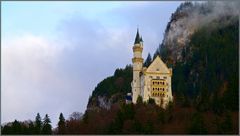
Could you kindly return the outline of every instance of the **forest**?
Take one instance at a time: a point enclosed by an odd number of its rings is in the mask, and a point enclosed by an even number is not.
[[[185,45],[180,53],[182,59],[172,63],[172,59],[169,55],[171,50],[166,49],[161,43],[153,56],[149,53],[147,58],[145,59],[144,66],[148,66],[157,55],[160,55],[167,64],[173,68],[172,84],[172,88],[174,100],[165,110],[157,106],[152,98],[147,102],[143,102],[141,97],[138,98],[136,105],[125,103],[125,95],[131,91],[132,71],[132,66],[127,64],[125,68],[120,68],[116,69],[113,75],[106,78],[98,84],[93,91],[88,103],[87,109],[83,115],[79,113],[73,113],[67,120],[60,112],[58,126],[52,129],[50,117],[46,114],[43,119],[37,114],[35,120],[21,121],[16,120],[5,124],[1,124],[1,133],[4,134],[239,134],[239,54],[239,18],[231,18],[227,16],[211,22],[197,29],[190,38],[186,47]],[[104,108],[99,101],[99,97],[105,98],[105,103],[110,108]],[[221,25],[227,21],[231,22],[225,25]]]

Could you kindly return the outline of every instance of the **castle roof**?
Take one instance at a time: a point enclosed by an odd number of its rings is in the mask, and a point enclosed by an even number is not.
[[[142,38],[140,38],[139,31],[137,28],[137,34],[136,35],[134,44],[140,44],[140,43],[142,40]]]
[[[152,62],[146,70],[146,72],[150,72],[165,73],[171,73],[170,69],[169,69],[159,56],[157,56]]]

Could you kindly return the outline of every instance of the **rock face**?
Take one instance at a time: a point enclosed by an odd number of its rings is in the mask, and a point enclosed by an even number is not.
[[[223,1],[221,2],[214,2],[194,3],[188,2],[182,3],[172,15],[170,20],[166,28],[163,41],[159,50],[160,50],[160,54],[163,56],[164,60],[167,60],[169,64],[174,64],[179,61],[182,61],[182,51],[187,48],[188,45],[190,41],[190,38],[195,31],[204,26],[207,24],[213,23],[224,22],[222,25],[226,25],[231,22],[232,19],[239,15],[239,10],[240,2],[232,2],[228,3]]]
[[[112,104],[116,103],[124,99],[123,96],[123,94],[119,93],[112,95],[110,98],[106,96],[101,96],[91,97],[91,98],[88,103],[87,110],[98,110],[99,108],[101,109],[105,109],[109,110],[111,108]]]

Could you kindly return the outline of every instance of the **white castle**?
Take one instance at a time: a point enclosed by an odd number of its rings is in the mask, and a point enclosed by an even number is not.
[[[132,88],[132,102],[135,104],[137,101],[137,99],[140,95],[145,103],[147,100],[148,102],[149,98],[153,98],[155,101],[155,103],[163,108],[166,108],[167,104],[171,101],[173,101],[173,99],[171,87],[171,83],[172,69],[167,67],[165,63],[163,62],[159,56],[156,57],[148,67],[143,67],[143,60],[142,55],[143,47],[143,43],[142,36],[141,38],[137,29],[137,32],[133,48],[134,57],[132,58],[133,68],[133,80],[131,84]]]

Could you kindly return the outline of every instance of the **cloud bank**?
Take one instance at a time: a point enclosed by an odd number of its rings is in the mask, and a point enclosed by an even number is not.
[[[124,3],[119,7],[100,13],[92,18],[82,11],[74,12],[68,16],[64,16],[55,28],[54,36],[50,37],[46,37],[44,33],[36,35],[32,32],[26,32],[19,35],[3,39],[1,47],[2,51],[2,78],[1,82],[2,86],[1,91],[2,97],[1,101],[2,111],[1,117],[2,123],[15,120],[13,119],[21,120],[34,119],[38,111],[42,116],[49,113],[54,128],[56,124],[60,113],[62,111],[66,119],[74,111],[84,112],[90,95],[97,84],[106,77],[112,75],[116,68],[122,68],[131,63],[132,53],[132,45],[134,41],[137,26],[139,25],[141,33],[143,37],[145,47],[144,48],[143,57],[146,58],[148,52],[153,53],[162,39],[163,32],[172,12],[174,12],[180,2],[175,3],[171,2],[166,3],[162,2],[154,3],[149,3],[133,2],[129,4]]]

